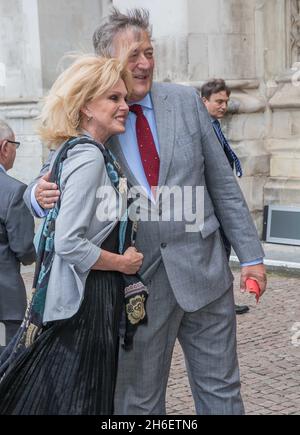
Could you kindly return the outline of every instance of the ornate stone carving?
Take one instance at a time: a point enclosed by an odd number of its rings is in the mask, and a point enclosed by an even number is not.
[[[290,30],[291,55],[292,64],[291,66],[296,62],[300,61],[300,0],[290,0],[291,25]]]

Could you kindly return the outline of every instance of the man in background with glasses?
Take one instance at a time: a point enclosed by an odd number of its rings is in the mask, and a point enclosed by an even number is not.
[[[33,243],[34,231],[34,221],[23,200],[23,195],[27,186],[7,174],[8,170],[12,169],[16,156],[16,151],[21,144],[15,140],[15,136],[13,130],[4,121],[0,120],[0,355],[18,329],[23,318],[26,306],[26,293],[25,286],[20,273],[20,268],[21,264],[26,265],[32,264],[35,260],[35,251]]]

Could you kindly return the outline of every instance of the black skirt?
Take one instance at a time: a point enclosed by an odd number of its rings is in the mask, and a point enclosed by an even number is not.
[[[123,285],[121,275],[116,272],[91,271],[86,282],[84,300],[78,312],[70,319],[50,323],[33,345],[24,352],[9,369],[0,386],[0,415],[113,415],[113,400],[117,369],[118,335],[120,318],[123,306]]]

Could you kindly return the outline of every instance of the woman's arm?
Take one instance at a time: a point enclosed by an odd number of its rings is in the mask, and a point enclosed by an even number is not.
[[[95,205],[97,198],[96,194],[99,187],[102,186],[105,180],[106,170],[102,154],[92,145],[84,144],[74,148],[66,161],[61,178],[65,181],[65,186],[62,193],[60,210],[56,221],[55,242],[55,251],[58,256],[62,257],[65,261],[74,265],[83,273],[91,269],[97,270],[118,271],[127,274],[135,274],[142,265],[143,255],[137,252],[135,248],[130,248],[122,255],[115,254],[104,250],[94,244],[85,237],[96,209]]]
[[[86,236],[92,220],[95,214],[97,201],[96,194],[99,187],[102,186],[106,179],[105,172],[106,170],[103,157],[101,153],[95,146],[87,144],[83,144],[75,147],[69,154],[64,164],[61,179],[61,205],[56,222],[55,235],[55,253],[69,263],[74,265],[79,271],[83,273],[91,269],[101,254],[101,248],[92,243]]]
[[[142,264],[143,258],[143,254],[139,253],[134,247],[131,247],[126,250],[124,254],[122,255],[115,254],[105,250],[101,250],[101,253],[97,261],[92,268],[93,270],[112,271],[117,271],[121,272],[125,274],[132,275],[136,273],[140,268]]]

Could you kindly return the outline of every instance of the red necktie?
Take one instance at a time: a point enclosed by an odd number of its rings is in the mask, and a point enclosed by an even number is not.
[[[129,107],[130,111],[136,114],[136,133],[141,159],[146,176],[150,187],[154,187],[158,186],[159,170],[160,165],[160,161],[150,127],[146,117],[143,112],[142,106],[135,104]]]

